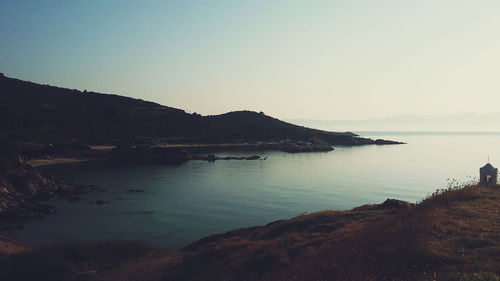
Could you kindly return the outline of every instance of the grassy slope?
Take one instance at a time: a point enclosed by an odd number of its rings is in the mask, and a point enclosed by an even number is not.
[[[500,272],[500,187],[473,186],[438,193],[409,209],[389,210],[380,210],[375,206],[364,206],[348,211],[326,211],[298,216],[292,219],[274,222],[264,226],[245,228],[204,238],[177,251],[161,250],[149,250],[140,244],[125,242],[71,244],[15,255],[0,261],[0,267],[7,265],[22,276],[26,272],[46,276],[48,280],[139,280],[143,281],[178,280],[308,280],[431,280],[498,281]],[[12,280],[31,280],[21,278]]]
[[[264,226],[245,228],[204,238],[177,251],[163,250],[150,250],[138,242],[119,242],[75,243],[0,257],[0,267],[12,268],[10,280],[29,280],[34,276],[44,276],[46,280],[152,280],[271,280],[275,281],[286,280],[431,280],[498,281],[500,272],[500,187],[471,186],[437,193],[417,205],[407,209],[391,210],[381,210],[374,206],[362,206],[349,211],[326,211],[303,215],[287,220],[277,221]]]
[[[375,280],[498,280],[496,274],[500,274],[500,187],[472,187],[449,191],[430,197],[412,209],[394,210],[375,210],[369,207],[359,208],[349,211],[327,211],[300,216],[289,220],[275,222],[265,226],[241,229],[205,238],[182,249],[184,258],[158,266],[165,269],[165,280]],[[136,274],[142,270],[140,266],[133,269]],[[106,276],[114,276],[109,271]]]

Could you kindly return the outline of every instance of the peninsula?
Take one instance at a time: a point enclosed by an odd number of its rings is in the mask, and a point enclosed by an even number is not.
[[[0,73],[0,136],[21,146],[22,151],[31,157],[41,156],[35,153],[65,154],[69,156],[76,151],[85,149],[85,145],[138,145],[147,146],[170,145],[181,145],[185,148],[228,146],[287,150],[294,151],[293,147],[315,147],[322,151],[326,146],[339,145],[398,144],[400,142],[363,138],[349,132],[332,132],[308,128],[284,122],[260,112],[244,111],[236,111],[219,115],[203,116],[196,113],[189,114],[182,110],[146,101],[122,96],[67,89],[34,83],[6,77]]]

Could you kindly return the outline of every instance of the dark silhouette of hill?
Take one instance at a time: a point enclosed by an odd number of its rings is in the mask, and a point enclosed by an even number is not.
[[[113,143],[152,138],[165,138],[170,141],[186,142],[271,141],[283,140],[304,141],[320,140],[333,144],[343,144],[350,145],[374,143],[374,140],[359,138],[350,133],[336,133],[312,129],[287,123],[261,113],[246,111],[241,111],[211,116],[202,116],[195,113],[189,114],[182,110],[138,99],[114,95],[68,89],[18,80],[0,75],[0,133],[15,141],[28,141],[50,143],[73,141],[80,141],[90,143]]]

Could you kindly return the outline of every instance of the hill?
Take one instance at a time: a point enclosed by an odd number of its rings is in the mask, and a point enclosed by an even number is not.
[[[430,280],[499,281],[500,266],[500,188],[496,186],[467,186],[440,190],[416,205],[390,199],[380,205],[366,205],[347,211],[326,211],[303,215],[287,220],[276,221],[264,226],[245,228],[207,237],[178,250],[156,250],[144,251],[141,246],[131,242],[117,245],[102,243],[87,243],[43,248],[33,252],[4,257],[3,262],[13,268],[9,273],[12,280],[27,280],[34,275],[45,280],[187,280],[227,280],[277,281],[284,280],[357,280],[361,281],[380,280]],[[42,264],[51,264],[56,261],[64,265],[47,271],[39,270],[40,257],[47,257]],[[106,249],[106,257],[97,256],[99,248]]]
[[[185,247],[186,256],[180,263],[171,267],[167,280],[361,280],[496,280],[499,279],[474,279],[474,274],[500,274],[500,214],[497,210],[500,206],[500,191],[499,187],[467,186],[438,192],[414,206],[390,200],[380,205],[364,206],[348,211],[327,211],[300,216],[286,221],[277,221],[261,227],[247,228],[205,238]]]
[[[195,113],[189,114],[182,110],[142,100],[115,95],[67,89],[18,80],[0,75],[0,133],[12,140],[19,142],[58,143],[72,141],[96,144],[114,144],[122,142],[135,142],[154,139],[161,141],[186,143],[193,142],[213,143],[247,141],[273,141],[290,139],[296,141],[321,140],[333,145],[338,144],[352,145],[363,144],[373,144],[373,140],[360,138],[350,133],[336,133],[312,129],[287,123],[261,113],[246,111],[241,111],[211,116],[202,116]]]

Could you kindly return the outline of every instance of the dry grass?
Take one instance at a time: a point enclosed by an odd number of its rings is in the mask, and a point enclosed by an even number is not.
[[[291,220],[278,222],[262,227],[248,228],[206,238],[185,248],[188,252],[181,263],[169,269],[169,280],[361,280],[497,280],[500,269],[500,187],[462,186],[438,191],[410,209],[386,211],[360,210],[337,212],[329,211],[299,216]]]
[[[82,265],[91,264],[95,273],[84,275],[85,280],[93,280],[202,281],[231,281],[315,281],[328,280],[397,281],[401,280],[418,281],[430,280],[455,281],[499,281],[500,267],[500,187],[464,186],[447,188],[432,194],[411,208],[395,210],[379,210],[367,207],[354,209],[350,211],[327,211],[301,215],[293,219],[274,222],[264,226],[245,228],[207,237],[189,245],[179,251],[154,251],[152,256],[143,257],[144,252],[121,252],[123,246],[111,247],[111,256],[100,256],[101,251],[105,246],[86,245],[68,246],[34,254],[30,258],[33,272],[41,272],[40,276],[50,276],[52,270],[58,271],[53,277],[72,277],[73,279],[50,278],[44,280],[77,280],[74,273],[82,270]],[[71,262],[60,260],[70,258]],[[131,258],[126,262],[122,258]]]

